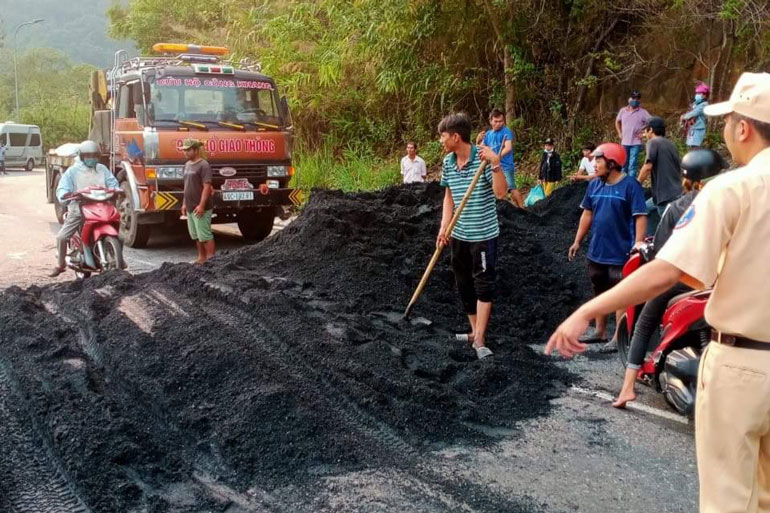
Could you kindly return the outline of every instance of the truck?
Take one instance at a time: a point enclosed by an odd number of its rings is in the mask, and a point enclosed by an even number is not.
[[[224,58],[230,53],[226,47],[160,43],[153,46],[155,56],[129,58],[124,50],[116,52],[112,69],[95,71],[90,77],[91,113],[89,135],[102,149],[101,161],[113,171],[124,192],[118,205],[121,217],[120,238],[128,247],[145,248],[152,232],[162,230],[180,222],[185,160],[182,144],[188,137],[202,142],[204,156],[211,165],[213,177],[213,223],[236,223],[245,240],[259,242],[271,233],[275,217],[288,207],[302,203],[301,191],[288,186],[295,170],[292,164],[293,126],[287,98],[280,95],[275,81],[261,72],[260,64],[245,59],[235,62]],[[63,212],[54,193],[61,176],[77,157],[71,150],[62,152],[52,151],[47,155],[46,182],[48,202],[53,203],[59,222]]]

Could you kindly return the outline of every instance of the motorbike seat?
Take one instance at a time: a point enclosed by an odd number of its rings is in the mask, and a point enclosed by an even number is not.
[[[670,308],[674,304],[686,298],[691,297],[696,297],[700,296],[707,297],[711,294],[711,289],[704,290],[694,290],[687,292],[683,293],[673,297],[667,304],[666,308]]]

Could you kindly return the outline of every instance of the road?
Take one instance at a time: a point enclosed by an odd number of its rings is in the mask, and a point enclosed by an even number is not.
[[[622,379],[622,369],[616,356],[599,354],[597,346],[592,346],[588,353],[571,361],[555,360],[582,378],[582,382],[554,402],[555,407],[548,416],[523,423],[514,431],[493,433],[499,441],[484,447],[462,445],[445,447],[430,455],[430,469],[441,474],[453,475],[511,497],[527,497],[536,508],[551,512],[574,511],[601,513],[653,510],[659,512],[685,513],[697,510],[697,483],[692,424],[672,412],[660,395],[641,385],[636,409],[622,411],[611,408],[607,398],[619,389]],[[53,263],[54,251],[53,237],[58,228],[51,205],[45,202],[42,169],[30,173],[14,172],[9,176],[0,176],[0,231],[4,236],[0,260],[0,287],[39,285],[54,281],[45,276]],[[415,504],[408,496],[419,496],[425,483],[415,483],[413,475],[382,475],[375,471],[362,470],[337,477],[329,482],[329,499],[338,511],[397,511],[404,504]],[[130,272],[139,273],[155,268],[165,262],[193,261],[196,251],[181,229],[178,234],[152,238],[148,249],[125,251]],[[233,226],[216,227],[217,248],[222,251],[236,249],[244,245]],[[72,279],[69,272],[55,281]],[[535,349],[542,352],[543,344],[532,344]]]
[[[72,272],[68,272],[55,279],[46,277],[55,263],[54,237],[59,228],[52,205],[46,202],[45,189],[45,170],[40,168],[30,172],[11,170],[8,175],[0,175],[0,233],[4,234],[0,252],[0,288],[15,285],[25,286],[59,282],[75,277]],[[145,272],[157,268],[165,262],[190,262],[196,258],[195,248],[186,232],[185,225],[180,221],[180,228],[173,233],[154,234],[150,240],[149,247],[145,249],[125,248],[124,254],[129,271],[133,273]],[[217,251],[235,250],[246,245],[235,224],[214,225]],[[274,232],[283,228],[287,222],[276,220]]]

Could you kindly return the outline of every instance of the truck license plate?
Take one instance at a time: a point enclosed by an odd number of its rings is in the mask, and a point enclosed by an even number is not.
[[[223,192],[223,201],[249,201],[254,199],[254,193],[251,191],[230,191],[226,192]]]

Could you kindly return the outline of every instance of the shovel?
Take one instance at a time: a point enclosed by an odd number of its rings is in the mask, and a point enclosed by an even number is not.
[[[427,283],[428,279],[444,248],[444,245],[438,245],[424,273],[422,278],[413,295],[404,313],[404,319],[408,319],[412,309]],[[476,185],[487,165],[487,161],[482,161],[471,182],[468,189],[464,195],[451,220],[447,228],[446,233],[450,235],[460,216]]]

